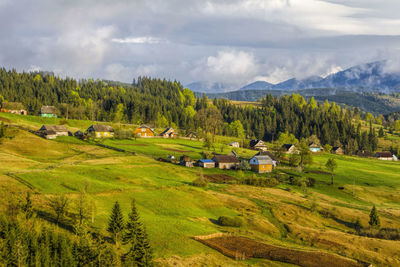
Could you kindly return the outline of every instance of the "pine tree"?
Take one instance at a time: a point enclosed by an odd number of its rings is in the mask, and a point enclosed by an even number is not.
[[[123,217],[118,201],[116,201],[113,207],[111,215],[109,220],[108,229],[107,229],[109,233],[111,233],[116,244],[118,244],[119,238],[120,233],[122,232],[124,228],[124,224]]]
[[[371,211],[369,216],[370,218],[369,222],[370,226],[375,227],[379,227],[380,225],[380,219],[376,209],[375,205],[374,205]]]
[[[140,220],[136,207],[135,200],[132,200],[131,208],[131,212],[128,216],[128,220],[124,237],[124,243],[130,246],[128,253],[126,253],[125,257],[125,262],[133,265],[144,266],[152,266],[152,252],[150,247],[145,229]]]
[[[336,163],[335,159],[331,158],[326,162],[325,166],[331,173],[331,185],[333,185],[334,176],[334,172],[337,167],[337,163]]]
[[[23,210],[25,213],[26,219],[30,219],[33,215],[33,205],[30,197],[30,193],[28,190],[26,197],[26,202],[23,208]]]

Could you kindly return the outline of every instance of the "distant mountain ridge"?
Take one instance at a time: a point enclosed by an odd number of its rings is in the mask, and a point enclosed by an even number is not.
[[[235,90],[276,90],[291,91],[318,88],[338,88],[350,91],[386,93],[396,92],[400,91],[400,71],[396,73],[388,70],[387,66],[389,61],[385,60],[386,61],[379,61],[357,65],[330,75],[324,78],[317,76],[313,76],[303,79],[294,78],[275,84],[270,83],[263,81],[257,81],[239,88]],[[207,84],[202,82],[188,84],[187,87],[190,89],[197,92],[216,93],[231,91],[235,91],[234,87],[231,83],[229,85],[222,83]]]

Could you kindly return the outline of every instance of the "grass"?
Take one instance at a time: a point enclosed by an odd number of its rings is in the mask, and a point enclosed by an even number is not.
[[[339,254],[344,253],[351,258],[368,260],[378,266],[396,265],[400,260],[398,256],[399,244],[349,234],[353,229],[348,225],[359,216],[363,225],[367,226],[369,210],[373,204],[377,205],[383,227],[400,227],[400,162],[387,162],[370,159],[324,154],[313,156],[314,163],[306,168],[306,173],[299,174],[293,169],[278,168],[278,172],[283,171],[306,177],[314,177],[317,181],[315,188],[308,188],[306,192],[300,187],[282,184],[275,188],[264,188],[235,184],[210,184],[204,189],[191,186],[191,182],[197,178],[200,168],[187,168],[169,163],[160,162],[155,159],[173,154],[177,157],[186,153],[194,159],[202,158],[203,142],[195,140],[154,138],[130,140],[107,139],[102,142],[107,145],[124,149],[127,153],[118,152],[70,137],[64,137],[53,140],[45,140],[23,130],[16,129],[11,131],[12,139],[4,139],[0,147],[0,192],[4,197],[0,199],[0,207],[5,208],[10,197],[22,199],[28,189],[21,181],[25,181],[34,187],[34,203],[38,209],[47,210],[46,199],[55,194],[66,194],[73,199],[81,189],[86,188],[97,209],[94,226],[107,235],[105,228],[113,203],[118,200],[126,217],[129,210],[131,198],[136,198],[141,217],[148,230],[156,258],[163,262],[176,258],[183,264],[200,256],[203,265],[211,257],[216,265],[233,265],[233,261],[192,239],[195,235],[205,235],[217,232],[230,232],[272,244],[316,250]],[[32,129],[43,122],[41,118],[6,114],[7,119]],[[245,225],[237,228],[219,226],[213,222],[220,216],[242,216]],[[202,169],[203,174],[226,174],[237,178],[252,177],[253,173],[249,171],[240,172],[215,169]],[[323,167],[330,156],[338,162],[334,186],[329,185],[330,176]],[[219,138],[216,152],[228,153],[232,148],[226,145],[230,139]],[[270,264],[270,261],[252,259],[234,264]],[[240,148],[238,152],[241,158],[249,158],[256,152]],[[71,121],[71,127],[83,127],[92,123],[88,121]],[[317,203],[316,211],[309,210],[314,198]],[[329,211],[332,217],[323,217],[320,211]],[[382,248],[379,253],[374,252],[375,248]],[[259,178],[267,175],[257,174]]]

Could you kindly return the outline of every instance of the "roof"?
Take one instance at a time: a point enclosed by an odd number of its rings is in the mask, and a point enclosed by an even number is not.
[[[174,131],[175,130],[171,127],[166,128],[162,133],[159,134],[162,135],[169,133],[173,133]],[[148,128],[150,127],[145,127]]]
[[[238,154],[233,150],[227,155],[229,155],[233,156],[238,157]]]
[[[235,141],[228,144],[230,145],[235,144],[239,144],[239,142]]]
[[[273,161],[277,161],[276,157],[269,151],[261,151],[259,152],[255,155],[253,156],[266,156],[270,157]]]
[[[214,163],[214,161],[210,159],[200,159],[199,161],[203,163]]]
[[[46,131],[49,135],[52,132],[56,133],[59,132],[68,132],[68,128],[67,130],[66,126],[62,125],[43,125],[40,129],[40,131]]]
[[[392,153],[388,151],[383,151],[385,152],[376,152],[375,156],[378,157],[388,158],[392,158],[393,156],[393,154]]]
[[[256,158],[258,160],[258,164],[268,164],[273,165],[273,161],[270,157],[266,155],[259,156],[258,157],[257,155],[252,158]]]
[[[250,141],[250,147],[261,146],[266,147],[265,143],[261,140],[255,139],[254,139]]]
[[[3,102],[2,104],[2,108],[12,110],[23,110],[24,108],[23,104],[19,102]]]
[[[190,161],[190,156],[184,155],[180,157],[180,161]]]
[[[230,155],[215,155],[214,157],[216,162],[221,163],[239,163],[239,161],[236,156]]]
[[[334,148],[333,146],[332,151],[335,151],[341,149],[342,151],[342,148],[337,146],[335,147]]]
[[[97,124],[93,124],[95,125],[91,125],[88,129],[88,131],[103,132],[114,132],[114,130],[111,126],[107,125]]]
[[[43,114],[54,114],[58,113],[58,111],[56,107],[54,106],[42,106],[41,109],[40,113]]]
[[[283,143],[282,148],[286,148],[284,149],[288,150],[293,146],[295,145],[293,144],[284,144]]]
[[[309,147],[312,148],[318,148],[322,147],[314,142],[313,142],[309,144]]]

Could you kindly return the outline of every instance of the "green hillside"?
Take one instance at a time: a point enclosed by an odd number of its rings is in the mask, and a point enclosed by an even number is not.
[[[82,141],[72,137],[64,137],[53,140],[46,140],[18,127],[8,127],[7,134],[0,145],[0,192],[3,196],[0,201],[3,212],[7,212],[10,201],[23,202],[27,191],[31,191],[37,218],[41,223],[54,227],[50,219],[54,216],[47,203],[52,196],[64,194],[71,199],[76,199],[84,188],[96,207],[94,221],[89,224],[101,234],[108,238],[107,223],[114,202],[118,200],[122,207],[125,218],[129,211],[131,199],[135,197],[142,221],[146,227],[156,263],[162,266],[214,265],[229,266],[254,264],[262,266],[287,266],[286,263],[264,259],[252,259],[236,261],[197,241],[192,237],[221,232],[246,237],[269,244],[304,251],[321,251],[351,259],[369,262],[377,266],[395,266],[400,264],[400,241],[365,237],[356,234],[354,223],[358,217],[362,226],[368,230],[369,213],[373,204],[378,208],[382,228],[400,229],[400,162],[387,162],[370,159],[327,154],[313,155],[313,162],[301,173],[286,164],[282,164],[271,174],[255,174],[249,171],[189,168],[157,160],[172,155],[178,157],[185,154],[194,159],[202,158],[202,152],[208,152],[200,140],[154,138],[150,139],[110,139],[99,142]],[[59,119],[46,119],[35,117],[11,115],[1,113],[0,117],[7,123],[34,130],[44,123],[59,123]],[[227,183],[210,183],[204,188],[192,186],[192,182],[200,175],[216,177],[227,175],[233,179]],[[220,216],[239,217],[244,222],[241,227],[222,226],[215,222]],[[329,184],[331,177],[324,166],[328,158],[334,158],[338,163],[333,186]],[[215,147],[217,153],[227,153],[232,150],[227,145],[233,138],[218,137]],[[85,130],[92,122],[88,121],[68,120],[67,127],[71,130]],[[266,187],[246,185],[245,180],[258,178],[276,182]],[[238,149],[240,158],[249,158],[256,152],[248,149]],[[313,177],[316,181],[315,187],[307,187],[303,181]],[[98,143],[125,150],[120,152],[98,146]],[[75,239],[75,234],[66,227],[65,233]],[[73,221],[68,214],[65,225]],[[76,212],[71,205],[69,213]],[[125,128],[134,128],[132,124]]]

